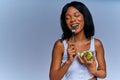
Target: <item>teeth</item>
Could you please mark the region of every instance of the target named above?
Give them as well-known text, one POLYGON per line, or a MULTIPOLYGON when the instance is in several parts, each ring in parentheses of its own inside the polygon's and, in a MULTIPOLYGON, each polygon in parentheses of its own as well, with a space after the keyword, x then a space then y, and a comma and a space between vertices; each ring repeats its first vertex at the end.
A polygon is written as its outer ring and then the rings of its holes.
POLYGON ((71 26, 77 26, 79 24, 74 24, 71 26))

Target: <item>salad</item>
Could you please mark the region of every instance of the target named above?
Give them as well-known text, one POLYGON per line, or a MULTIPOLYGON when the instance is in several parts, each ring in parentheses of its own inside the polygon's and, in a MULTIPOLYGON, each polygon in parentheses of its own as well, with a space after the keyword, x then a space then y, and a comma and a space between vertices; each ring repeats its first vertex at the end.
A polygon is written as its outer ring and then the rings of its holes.
POLYGON ((92 51, 82 51, 84 52, 80 52, 77 54, 81 56, 79 57, 83 57, 83 55, 85 55, 87 60, 87 61, 91 61, 93 58, 93 56, 92 51))

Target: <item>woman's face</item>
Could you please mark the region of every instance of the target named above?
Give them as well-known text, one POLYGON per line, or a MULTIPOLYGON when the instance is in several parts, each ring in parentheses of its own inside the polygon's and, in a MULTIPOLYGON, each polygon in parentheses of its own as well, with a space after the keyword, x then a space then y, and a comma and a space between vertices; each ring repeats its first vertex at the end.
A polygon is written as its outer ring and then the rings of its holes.
POLYGON ((77 10, 77 9, 73 7, 69 7, 65 15, 67 27, 71 30, 72 30, 72 26, 75 25, 77 26, 75 30, 75 33, 78 33, 83 30, 84 26, 84 18, 82 13, 77 10))

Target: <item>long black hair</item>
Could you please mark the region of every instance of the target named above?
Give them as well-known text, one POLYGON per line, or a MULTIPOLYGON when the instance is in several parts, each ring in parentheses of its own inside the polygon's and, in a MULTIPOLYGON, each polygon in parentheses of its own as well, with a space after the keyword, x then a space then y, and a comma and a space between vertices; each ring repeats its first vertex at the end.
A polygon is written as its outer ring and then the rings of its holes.
POLYGON ((71 1, 73 2, 68 3, 63 7, 62 12, 60 17, 62 32, 63 30, 62 39, 61 37, 62 40, 70 38, 72 36, 72 32, 68 29, 66 22, 65 15, 69 7, 71 7, 71 6, 75 8, 80 12, 83 14, 84 18, 84 24, 85 22, 84 27, 84 31, 86 38, 91 38, 91 36, 94 36, 94 31, 95 33, 93 21, 90 11, 88 9, 83 3, 75 1, 71 1))

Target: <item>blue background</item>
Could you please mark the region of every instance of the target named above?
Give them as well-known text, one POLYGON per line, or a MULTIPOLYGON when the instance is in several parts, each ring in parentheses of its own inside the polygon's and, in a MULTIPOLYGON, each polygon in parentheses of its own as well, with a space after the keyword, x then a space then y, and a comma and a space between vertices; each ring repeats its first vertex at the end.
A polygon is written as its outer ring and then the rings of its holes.
MULTIPOLYGON (((52 50, 55 41, 60 38, 62 33, 61 30, 60 26, 60 22, 59 20, 62 7, 68 2, 73 1, 71 0, 19 0, 0 0, 0 80, 49 80, 49 70, 51 58, 52 50)), ((119 80, 119 76, 120 72, 119 70, 120 66, 120 46, 120 35, 119 37, 120 31, 120 1, 114 0, 83 0, 77 0, 83 2, 89 9, 93 17, 96 32, 95 37, 99 38, 103 43, 105 50, 105 55, 107 66, 107 77, 103 80, 119 80)))

